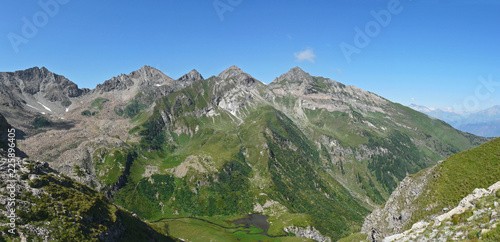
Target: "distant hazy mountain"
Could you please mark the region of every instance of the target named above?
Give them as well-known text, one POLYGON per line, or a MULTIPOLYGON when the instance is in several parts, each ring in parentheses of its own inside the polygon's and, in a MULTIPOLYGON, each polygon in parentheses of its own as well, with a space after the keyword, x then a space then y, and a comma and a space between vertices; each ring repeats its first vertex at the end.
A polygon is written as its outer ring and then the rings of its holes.
POLYGON ((481 136, 486 137, 500 137, 500 104, 487 109, 472 113, 459 114, 450 109, 436 108, 431 108, 420 105, 412 104, 408 106, 413 109, 426 114, 432 117, 443 120, 459 130, 481 136))
POLYGON ((496 120, 496 121, 487 122, 483 123, 473 123, 461 125, 457 128, 465 132, 467 132, 481 136, 486 137, 500 137, 500 120, 496 120))

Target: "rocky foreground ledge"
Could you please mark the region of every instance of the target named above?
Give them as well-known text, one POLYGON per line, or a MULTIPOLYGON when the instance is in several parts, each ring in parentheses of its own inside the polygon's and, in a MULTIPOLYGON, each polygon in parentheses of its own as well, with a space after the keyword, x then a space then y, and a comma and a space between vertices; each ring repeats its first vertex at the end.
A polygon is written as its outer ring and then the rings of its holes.
MULTIPOLYGON (((443 209, 443 214, 436 216, 432 216, 426 220, 420 221, 412 225, 410 229, 400 233, 389 235, 383 234, 372 226, 372 230, 367 232, 368 236, 367 241, 399 242, 408 241, 438 241, 461 240, 469 240, 480 239, 488 241, 500 241, 500 181, 485 189, 483 188, 477 188, 470 194, 461 200, 458 206, 451 209, 447 208, 443 209)), ((404 210, 397 212, 400 217, 386 217, 393 229, 396 227, 402 228, 405 217, 403 219, 404 210)), ((389 200, 384 210, 378 210, 366 219, 368 222, 373 221, 374 215, 389 214, 397 214, 391 208, 390 204, 394 204, 394 201, 389 200)), ((418 193, 415 189, 415 183, 408 183, 412 181, 410 177, 402 183, 397 192, 405 191, 407 193, 418 193)), ((365 222, 365 232, 369 227, 370 223, 365 222)), ((386 229, 383 233, 387 233, 386 229)))
POLYGON ((491 186, 487 189, 481 188, 476 189, 470 194, 461 200, 458 206, 439 216, 430 221, 420 221, 414 224, 410 230, 384 238, 383 242, 410 241, 446 241, 451 240, 482 239, 496 241, 500 238, 500 222, 498 214, 500 213, 500 181, 491 186))

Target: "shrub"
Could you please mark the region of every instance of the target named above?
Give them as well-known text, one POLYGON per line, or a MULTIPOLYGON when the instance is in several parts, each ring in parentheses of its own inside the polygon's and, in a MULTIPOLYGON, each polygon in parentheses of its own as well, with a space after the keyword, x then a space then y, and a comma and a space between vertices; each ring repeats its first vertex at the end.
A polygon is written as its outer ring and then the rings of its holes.
POLYGON ((99 113, 97 112, 99 111, 96 111, 92 112, 88 110, 85 110, 81 112, 81 115, 84 116, 89 117, 94 116, 99 113))
POLYGON ((83 177, 85 174, 81 167, 79 165, 75 165, 74 167, 74 171, 75 175, 79 177, 83 177))
POLYGON ((143 104, 138 104, 140 103, 135 100, 132 100, 130 104, 127 106, 126 107, 124 111, 126 116, 130 118, 132 118, 136 116, 139 112, 147 107, 147 106, 143 104))
POLYGON ((114 112, 119 116, 123 116, 124 112, 124 111, 121 107, 117 106, 114 108, 114 112))
POLYGON ((61 105, 65 107, 68 107, 73 103, 69 100, 65 100, 61 102, 61 105))
POLYGON ((88 117, 92 116, 92 114, 89 110, 85 110, 81 112, 82 117, 83 116, 87 116, 88 117))
POLYGON ((50 126, 51 124, 47 118, 43 116, 37 116, 31 123, 31 125, 36 129, 37 129, 50 126))
POLYGON ((104 98, 100 97, 98 98, 97 98, 92 102, 91 107, 99 110, 103 110, 101 109, 103 108, 105 103, 109 101, 109 99, 104 98))

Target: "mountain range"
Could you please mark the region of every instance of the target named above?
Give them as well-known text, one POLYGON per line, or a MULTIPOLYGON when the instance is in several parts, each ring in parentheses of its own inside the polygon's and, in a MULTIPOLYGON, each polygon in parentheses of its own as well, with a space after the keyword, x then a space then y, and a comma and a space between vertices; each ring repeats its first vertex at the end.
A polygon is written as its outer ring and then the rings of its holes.
POLYGON ((249 239, 260 240, 309 238, 321 241, 336 240, 361 230, 365 217, 374 209, 385 203, 404 178, 436 164, 450 155, 472 148, 488 140, 456 129, 446 123, 367 91, 326 78, 313 76, 296 67, 266 85, 234 65, 207 80, 194 70, 176 80, 149 66, 145 66, 139 70, 114 77, 93 89, 82 89, 64 77, 38 67, 22 71, 0 73, 0 112, 12 126, 18 129, 18 145, 23 157, 46 162, 54 171, 101 194, 107 201, 133 213, 161 234, 193 241, 249 239))
POLYGON ((455 112, 450 108, 446 109, 432 108, 420 105, 412 104, 408 106, 415 110, 425 113, 432 117, 440 119, 448 123, 454 127, 462 131, 485 137, 500 137, 500 104, 487 109, 470 113, 459 113, 455 112))

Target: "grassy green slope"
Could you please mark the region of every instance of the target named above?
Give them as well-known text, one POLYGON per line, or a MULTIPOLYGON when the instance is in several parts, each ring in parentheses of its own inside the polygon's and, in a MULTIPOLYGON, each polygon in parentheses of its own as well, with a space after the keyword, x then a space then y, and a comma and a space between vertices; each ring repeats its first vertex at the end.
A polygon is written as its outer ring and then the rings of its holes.
POLYGON ((266 135, 271 155, 268 165, 274 185, 274 197, 294 212, 309 214, 312 218, 313 224, 318 230, 323 231, 333 239, 338 239, 354 231, 360 224, 368 211, 360 205, 356 201, 342 185, 337 182, 328 183, 320 177, 318 170, 320 164, 318 152, 297 127, 284 114, 277 112, 268 123, 271 134, 266 135))
POLYGON ((438 165, 434 170, 433 178, 429 182, 424 188, 424 192, 420 197, 415 200, 414 205, 418 208, 413 212, 411 224, 424 218, 430 215, 439 213, 445 207, 451 208, 457 206, 461 199, 471 193, 476 188, 486 188, 500 180, 500 137, 470 150, 453 155, 438 165))

